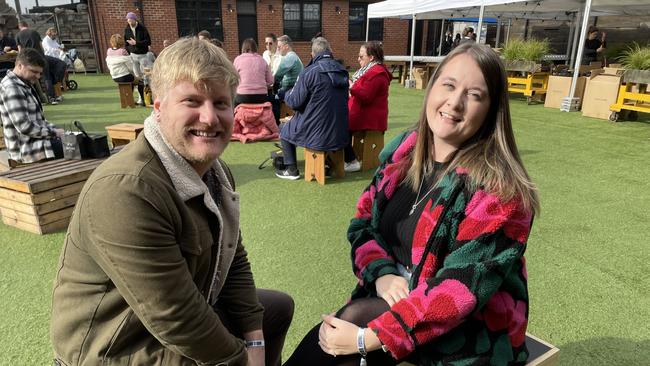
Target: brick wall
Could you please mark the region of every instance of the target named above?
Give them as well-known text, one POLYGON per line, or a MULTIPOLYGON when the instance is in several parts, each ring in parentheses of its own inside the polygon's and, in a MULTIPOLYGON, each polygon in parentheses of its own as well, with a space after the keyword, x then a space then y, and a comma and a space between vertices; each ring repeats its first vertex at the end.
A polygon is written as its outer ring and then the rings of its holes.
MULTIPOLYGON (((329 40, 336 58, 344 60, 345 65, 353 69, 358 68, 357 57, 362 41, 348 41, 348 22, 349 0, 328 0, 321 3, 322 35, 329 40), (335 10, 338 5, 340 14, 335 10)), ((94 19, 100 60, 104 60, 109 47, 108 40, 111 34, 118 33, 122 35, 126 26, 125 16, 128 11, 137 12, 131 0, 96 0, 89 3, 91 15, 94 19)), ((146 0, 143 9, 145 24, 152 38, 152 45, 156 53, 161 52, 163 39, 174 40, 178 38, 178 30, 176 21, 175 0, 146 0)), ((283 34, 283 0, 264 0, 257 3, 257 20, 258 46, 260 55, 265 49, 263 42, 265 34, 271 32, 279 36, 283 34)), ((397 19, 384 19, 384 50, 386 55, 407 55, 408 21, 397 19)), ((234 59, 239 53, 237 14, 235 0, 221 0, 221 7, 224 38, 224 48, 230 58, 234 59), (227 10, 230 3, 232 11, 227 10)), ((295 50, 305 64, 311 59, 310 42, 295 42, 294 46, 295 50)), ((101 62, 102 71, 107 71, 105 62, 101 62)))
MULTIPOLYGON (((123 35, 126 25, 126 14, 131 11, 139 14, 140 12, 133 7, 133 1, 127 0, 95 0, 90 3, 90 13, 94 23, 94 27, 95 37, 98 43, 98 52, 101 62, 99 62, 102 71, 108 72, 105 62, 106 50, 110 47, 109 42, 110 36, 115 33, 123 35)), ((162 48, 162 40, 167 39, 174 40, 178 38, 178 33, 176 19, 175 4, 175 0, 146 0, 142 11, 144 15, 144 23, 150 34, 152 41, 152 47, 156 53, 160 52, 162 48)))

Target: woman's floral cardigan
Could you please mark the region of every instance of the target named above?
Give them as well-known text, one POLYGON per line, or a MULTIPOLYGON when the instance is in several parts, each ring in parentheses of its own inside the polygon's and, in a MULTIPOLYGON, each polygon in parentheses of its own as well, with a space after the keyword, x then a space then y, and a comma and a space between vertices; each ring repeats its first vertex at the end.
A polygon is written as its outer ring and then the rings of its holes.
MULTIPOLYGON (((503 365, 524 364, 528 356, 525 341, 528 313, 528 297, 524 253, 532 221, 531 214, 523 211, 518 201, 503 202, 479 187, 472 189, 465 170, 459 168, 444 177, 419 218, 412 244, 413 275, 410 282, 410 295, 368 324, 396 359, 402 359, 409 355, 416 356, 420 365, 503 365)), ((356 214, 348 230, 348 238, 352 246, 353 271, 360 281, 352 295, 353 299, 376 295, 375 280, 385 274, 398 274, 394 255, 379 233, 378 228, 382 211, 403 178, 397 168, 399 161, 407 158, 416 141, 417 132, 406 132, 390 142, 379 157, 382 163, 369 186, 358 201, 356 214)))

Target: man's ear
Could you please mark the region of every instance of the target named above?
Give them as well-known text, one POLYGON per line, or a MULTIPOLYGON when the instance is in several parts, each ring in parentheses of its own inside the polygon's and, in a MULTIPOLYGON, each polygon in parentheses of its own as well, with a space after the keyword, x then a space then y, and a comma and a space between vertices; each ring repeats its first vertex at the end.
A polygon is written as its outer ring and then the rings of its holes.
POLYGON ((156 97, 154 100, 153 105, 154 115, 156 119, 157 122, 160 122, 160 109, 161 101, 160 99, 156 97))

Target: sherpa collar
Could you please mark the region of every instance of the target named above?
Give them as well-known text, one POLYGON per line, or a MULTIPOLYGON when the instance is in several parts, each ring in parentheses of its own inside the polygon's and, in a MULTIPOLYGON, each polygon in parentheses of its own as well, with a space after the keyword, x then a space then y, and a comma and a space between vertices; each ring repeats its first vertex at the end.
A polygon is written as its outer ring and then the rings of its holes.
MULTIPOLYGON (((145 137, 157 154, 170 177, 175 189, 183 201, 187 201, 192 198, 203 195, 205 206, 218 216, 220 216, 217 206, 212 197, 208 188, 196 171, 166 140, 161 131, 159 124, 155 119, 153 114, 144 121, 144 133, 145 137)), ((225 172, 218 160, 215 160, 212 169, 216 175, 218 180, 224 189, 237 196, 239 195, 233 191, 225 172)))

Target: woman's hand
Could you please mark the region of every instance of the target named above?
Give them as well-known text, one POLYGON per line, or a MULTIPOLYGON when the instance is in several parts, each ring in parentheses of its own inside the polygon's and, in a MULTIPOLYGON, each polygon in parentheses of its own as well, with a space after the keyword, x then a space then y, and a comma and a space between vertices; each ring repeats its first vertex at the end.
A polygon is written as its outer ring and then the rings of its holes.
POLYGON ((402 277, 391 274, 387 274, 378 278, 375 282, 375 284, 378 296, 385 300, 391 307, 400 300, 409 296, 408 282, 402 277))
MULTIPOLYGON (((322 315, 322 323, 319 332, 319 345, 324 352, 333 356, 354 354, 359 353, 357 346, 357 336, 359 327, 349 322, 342 320, 331 315, 322 315)), ((366 329, 364 335, 364 341, 367 353, 381 348, 381 342, 372 330, 366 329)))

